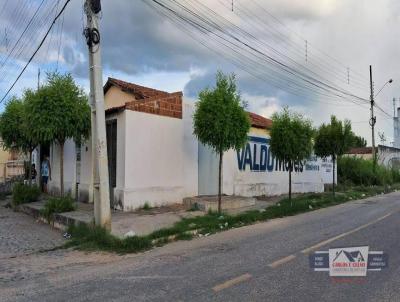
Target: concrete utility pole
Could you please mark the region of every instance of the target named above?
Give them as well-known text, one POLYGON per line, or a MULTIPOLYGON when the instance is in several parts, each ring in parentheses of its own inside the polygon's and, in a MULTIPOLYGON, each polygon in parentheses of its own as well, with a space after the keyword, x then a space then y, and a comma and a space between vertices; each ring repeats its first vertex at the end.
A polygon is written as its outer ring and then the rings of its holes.
POLYGON ((371 117, 369 122, 372 130, 372 148, 373 162, 373 166, 375 172, 376 159, 375 140, 375 130, 376 118, 374 115, 374 90, 372 76, 372 67, 370 64, 370 101, 371 107, 370 109, 371 113, 371 117))
POLYGON ((87 16, 87 28, 85 28, 84 33, 89 50, 90 92, 90 98, 92 109, 92 151, 93 174, 94 208, 95 224, 111 230, 111 218, 109 188, 109 180, 106 135, 104 99, 101 62, 100 43, 100 33, 98 27, 98 15, 101 11, 100 0, 85 0, 85 12, 87 16))

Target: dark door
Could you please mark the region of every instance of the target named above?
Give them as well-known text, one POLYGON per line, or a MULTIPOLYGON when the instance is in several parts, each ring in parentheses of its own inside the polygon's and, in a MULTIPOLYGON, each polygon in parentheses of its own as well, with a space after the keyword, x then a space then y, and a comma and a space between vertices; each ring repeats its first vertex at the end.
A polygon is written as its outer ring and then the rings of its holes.
MULTIPOLYGON (((51 159, 50 160, 52 164, 52 158, 54 155, 55 154, 50 154, 50 146, 47 142, 47 144, 41 144, 39 150, 39 162, 37 167, 35 167, 35 168, 37 172, 39 184, 40 188, 42 188, 41 165, 45 157, 47 156, 51 159)), ((54 177, 54 175, 51 176, 54 177)))
POLYGON ((111 208, 114 204, 114 189, 116 186, 116 174, 117 140, 117 121, 118 120, 115 119, 106 121, 106 133, 107 143, 108 165, 109 173, 110 195, 110 202, 111 208))

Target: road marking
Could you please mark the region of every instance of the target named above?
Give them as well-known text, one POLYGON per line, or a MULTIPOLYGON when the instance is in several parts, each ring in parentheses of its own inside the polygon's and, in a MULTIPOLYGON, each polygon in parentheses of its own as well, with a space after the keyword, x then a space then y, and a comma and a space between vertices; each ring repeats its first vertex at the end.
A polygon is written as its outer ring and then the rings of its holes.
POLYGON ((326 240, 307 248, 301 251, 301 253, 306 254, 307 254, 317 249, 334 241, 361 230, 384 219, 390 216, 396 212, 398 211, 394 211, 394 212, 389 213, 373 221, 366 224, 360 226, 354 229, 336 236, 326 240))
POLYGON ((212 288, 215 291, 213 292, 218 292, 222 290, 233 286, 239 283, 249 280, 252 276, 252 275, 247 273, 229 280, 223 283, 217 285, 212 288))
POLYGON ((290 255, 288 256, 273 262, 271 264, 267 265, 272 268, 275 268, 296 258, 296 256, 294 255, 290 255))

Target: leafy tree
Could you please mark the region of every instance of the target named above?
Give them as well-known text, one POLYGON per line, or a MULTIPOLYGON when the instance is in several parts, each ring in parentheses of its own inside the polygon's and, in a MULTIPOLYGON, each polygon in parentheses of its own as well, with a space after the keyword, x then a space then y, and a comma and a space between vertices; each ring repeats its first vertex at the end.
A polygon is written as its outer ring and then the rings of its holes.
POLYGON ((29 123, 32 134, 32 136, 42 143, 47 142, 56 142, 60 147, 60 194, 64 195, 64 176, 63 178, 64 145, 67 139, 74 139, 77 141, 88 138, 90 133, 90 107, 86 96, 82 89, 77 86, 70 74, 63 75, 56 73, 51 73, 47 75, 47 83, 39 89, 37 93, 32 96, 27 103, 27 107, 30 116, 29 123))
POLYGON ((238 150, 242 148, 247 141, 247 134, 250 128, 250 122, 248 114, 244 109, 240 95, 237 91, 235 75, 233 74, 228 76, 219 71, 216 76, 216 87, 212 89, 207 88, 200 92, 198 101, 194 115, 194 134, 200 142, 212 148, 219 156, 218 198, 218 212, 221 212, 221 174, 223 157, 223 153, 231 148, 238 150))
POLYGON ((26 104, 25 100, 30 97, 33 91, 26 90, 24 94, 23 100, 13 97, 7 104, 0 118, 0 135, 3 140, 3 148, 29 154, 29 158, 28 173, 29 183, 31 186, 32 178, 32 153, 39 143, 32 135, 28 125, 29 113, 26 108, 26 104))
POLYGON ((367 142, 366 139, 361 136, 357 136, 357 135, 353 133, 355 132, 351 132, 351 148, 360 148, 365 147, 367 146, 367 142))
POLYGON ((7 150, 13 150, 20 151, 23 149, 25 142, 24 132, 22 127, 24 118, 24 110, 23 103, 19 98, 13 97, 7 104, 4 111, 0 117, 0 134, 2 138, 3 142, 3 148, 7 150))
POLYGON ((345 120, 344 122, 338 120, 335 116, 331 116, 331 120, 330 124, 322 124, 316 132, 314 150, 316 155, 325 158, 331 155, 333 166, 333 177, 332 179, 333 195, 335 195, 335 166, 337 158, 344 154, 351 146, 353 142, 354 136, 353 132, 351 130, 351 124, 349 120, 345 120))
POLYGON ((289 198, 291 201, 292 189, 291 180, 292 176, 292 172, 295 164, 302 162, 310 156, 312 152, 312 144, 313 128, 310 120, 306 119, 300 114, 290 111, 286 106, 281 113, 275 113, 272 117, 272 126, 270 132, 270 149, 276 158, 276 159, 281 161, 288 167, 289 173, 289 198))

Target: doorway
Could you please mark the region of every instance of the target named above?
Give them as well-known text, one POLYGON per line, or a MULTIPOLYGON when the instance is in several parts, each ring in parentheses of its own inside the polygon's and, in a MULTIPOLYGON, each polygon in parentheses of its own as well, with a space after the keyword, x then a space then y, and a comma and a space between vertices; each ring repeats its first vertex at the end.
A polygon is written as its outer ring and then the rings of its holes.
POLYGON ((50 160, 50 166, 52 166, 52 162, 53 154, 50 154, 50 144, 48 143, 44 144, 41 144, 39 150, 39 162, 37 163, 37 167, 35 167, 37 172, 38 178, 39 178, 38 181, 40 188, 43 188, 42 183, 41 170, 41 166, 43 161, 46 156, 48 156, 50 160))
POLYGON ((106 121, 106 128, 107 150, 108 160, 109 180, 110 206, 113 207, 114 203, 114 189, 116 186, 116 173, 117 151, 117 119, 113 119, 106 121))

